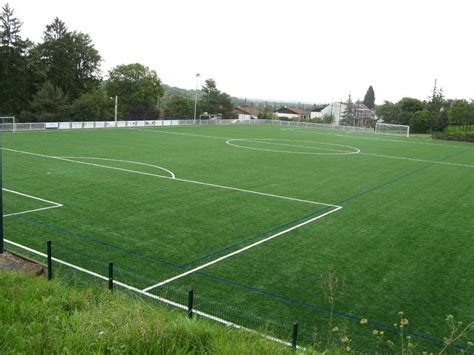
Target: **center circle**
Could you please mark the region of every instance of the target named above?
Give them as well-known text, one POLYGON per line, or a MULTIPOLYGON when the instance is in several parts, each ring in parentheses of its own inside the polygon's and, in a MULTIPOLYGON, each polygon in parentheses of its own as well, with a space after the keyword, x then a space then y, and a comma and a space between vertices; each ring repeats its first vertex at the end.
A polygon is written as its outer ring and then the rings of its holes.
POLYGON ((228 139, 225 143, 231 146, 240 148, 264 151, 270 152, 296 154, 315 155, 341 155, 356 154, 361 151, 357 148, 339 144, 319 142, 279 139, 250 139, 228 139))

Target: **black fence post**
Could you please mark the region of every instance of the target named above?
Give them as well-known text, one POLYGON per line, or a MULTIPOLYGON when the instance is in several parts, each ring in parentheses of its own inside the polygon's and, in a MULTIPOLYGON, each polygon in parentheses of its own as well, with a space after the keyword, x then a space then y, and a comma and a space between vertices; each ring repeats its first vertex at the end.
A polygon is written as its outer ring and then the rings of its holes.
POLYGON ((193 290, 189 290, 188 295, 188 317, 191 318, 192 318, 193 314, 193 300, 194 296, 193 294, 193 290))
POLYGON ((298 328, 298 322, 295 322, 293 325, 292 337, 292 341, 291 344, 292 348, 296 350, 297 346, 298 328))
POLYGON ((109 262, 108 267, 108 288, 112 293, 113 291, 113 262, 109 262))
POLYGON ((53 278, 52 261, 52 253, 51 240, 50 240, 48 241, 47 242, 47 264, 48 280, 50 280, 53 278))

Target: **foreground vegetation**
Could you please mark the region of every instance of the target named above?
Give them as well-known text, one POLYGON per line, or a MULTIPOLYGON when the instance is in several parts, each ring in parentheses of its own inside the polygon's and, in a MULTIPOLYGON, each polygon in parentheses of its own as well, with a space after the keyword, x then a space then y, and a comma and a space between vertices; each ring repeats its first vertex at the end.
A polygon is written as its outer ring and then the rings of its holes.
POLYGON ((183 312, 173 311, 157 305, 151 305, 142 300, 123 293, 111 293, 104 289, 96 288, 79 288, 69 287, 56 281, 48 282, 45 278, 29 276, 10 272, 0 271, 0 349, 0 353, 107 353, 111 352, 126 353, 171 353, 175 354, 194 353, 213 353, 226 354, 237 353, 288 354, 293 353, 290 348, 268 341, 259 336, 213 324, 203 319, 188 319, 183 312))

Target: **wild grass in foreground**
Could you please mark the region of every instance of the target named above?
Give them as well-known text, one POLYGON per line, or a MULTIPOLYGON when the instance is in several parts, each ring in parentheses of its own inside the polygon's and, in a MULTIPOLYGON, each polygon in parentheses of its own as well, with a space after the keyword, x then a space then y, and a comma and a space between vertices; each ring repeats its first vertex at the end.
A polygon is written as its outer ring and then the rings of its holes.
MULTIPOLYGON (((9 272, 0 271, 0 353, 143 353, 182 354, 186 353, 247 354, 295 354, 293 350, 285 346, 271 342, 258 335, 221 326, 202 319, 188 319, 184 313, 144 301, 127 293, 117 292, 111 293, 105 289, 79 286, 68 286, 59 281, 51 281, 41 278, 9 272)), ((410 354, 423 352, 423 344, 418 344, 404 331, 410 323, 400 311, 400 321, 395 325, 401 329, 399 338, 388 337, 383 331, 373 329, 374 342, 381 352, 410 354)), ((365 352, 365 349, 354 349, 352 335, 334 325, 332 331, 333 335, 331 343, 323 345, 315 343, 316 349, 310 348, 303 350, 299 349, 297 353, 316 354, 321 352, 335 354, 344 353, 365 352)), ((437 353, 452 352, 450 344, 462 338, 467 338, 473 329, 473 324, 463 325, 455 321, 451 315, 446 320, 452 332, 444 339, 445 344, 437 353)), ((363 319, 360 323, 361 327, 370 331, 367 320, 363 319)), ((469 353, 472 348, 472 342, 468 341, 468 347, 463 350, 469 353)))
POLYGON ((158 306, 151 305, 142 300, 120 292, 112 294, 104 289, 66 286, 56 281, 49 282, 45 279, 1 271, 0 276, 0 353, 171 353, 175 354, 186 353, 252 353, 291 354, 291 350, 284 346, 270 342, 259 336, 223 327, 201 319, 188 319, 184 314, 158 306))

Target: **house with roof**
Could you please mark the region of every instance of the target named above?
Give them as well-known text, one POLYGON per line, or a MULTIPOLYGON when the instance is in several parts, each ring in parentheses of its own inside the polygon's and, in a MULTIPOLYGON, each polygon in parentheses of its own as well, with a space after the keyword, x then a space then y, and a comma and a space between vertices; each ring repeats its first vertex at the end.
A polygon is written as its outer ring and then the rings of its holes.
POLYGON ((283 106, 278 109, 274 111, 274 112, 278 118, 293 119, 309 118, 309 114, 305 111, 304 110, 297 107, 291 107, 283 106))
POLYGON ((239 120, 257 119, 260 112, 257 108, 251 107, 235 107, 233 112, 237 115, 239 120))
POLYGON ((324 105, 315 105, 310 111, 310 117, 311 119, 318 118, 322 118, 323 116, 323 112, 322 114, 323 109, 327 107, 328 105, 326 104, 324 105))
MULTIPOLYGON (((355 116, 353 124, 360 127, 365 127, 369 125, 369 122, 375 118, 375 111, 370 109, 362 103, 353 103, 352 108, 355 116)), ((344 115, 347 109, 347 103, 343 102, 335 102, 328 105, 321 110, 319 114, 321 115, 320 117, 327 115, 333 115, 335 119, 333 124, 340 125, 340 121, 344 118, 344 115)))

